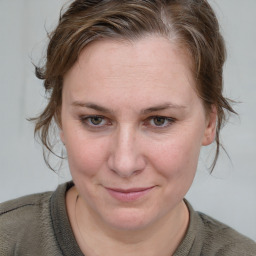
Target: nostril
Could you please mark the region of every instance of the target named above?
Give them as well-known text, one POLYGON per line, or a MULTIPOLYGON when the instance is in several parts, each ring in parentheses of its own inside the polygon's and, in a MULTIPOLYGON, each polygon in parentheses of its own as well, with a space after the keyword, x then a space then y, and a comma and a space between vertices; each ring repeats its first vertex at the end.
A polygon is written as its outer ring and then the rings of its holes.
POLYGON ((145 169, 146 163, 143 158, 143 157, 139 155, 135 156, 135 154, 132 158, 130 157, 128 158, 127 156, 115 157, 113 156, 109 158, 108 163, 108 168, 117 175, 123 178, 126 178, 131 176, 138 175, 145 169))
POLYGON ((145 160, 144 162, 142 151, 139 143, 137 131, 131 123, 124 123, 126 124, 120 125, 113 137, 110 153, 108 161, 108 168, 121 177, 129 177, 133 175, 137 175, 143 171, 145 167, 145 160))
POLYGON ((111 169, 111 171, 115 173, 117 175, 122 178, 128 178, 133 176, 138 175, 142 172, 142 170, 138 170, 127 172, 120 172, 119 170, 111 169))
POLYGON ((137 175, 141 173, 143 170, 138 170, 134 171, 134 174, 132 175, 137 175))

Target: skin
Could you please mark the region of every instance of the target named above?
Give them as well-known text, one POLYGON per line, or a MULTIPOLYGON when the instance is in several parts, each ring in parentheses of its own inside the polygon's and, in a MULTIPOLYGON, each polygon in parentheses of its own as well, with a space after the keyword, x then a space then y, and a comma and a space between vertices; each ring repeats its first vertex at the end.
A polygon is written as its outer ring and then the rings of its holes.
POLYGON ((206 115, 203 104, 195 90, 195 84, 191 70, 192 64, 190 58, 180 49, 165 38, 153 35, 134 41, 120 41, 106 40, 95 42, 86 47, 75 64, 64 77, 61 117, 61 138, 66 147, 70 169, 75 187, 69 190, 66 198, 68 213, 73 231, 80 247, 85 255, 114 255, 171 255, 184 237, 189 221, 189 214, 183 199, 192 183, 196 170, 201 146, 210 144, 214 140, 215 134, 216 112, 214 106, 211 113, 206 115), (150 188, 146 194, 134 200, 126 201, 118 200, 109 193, 109 188, 127 189, 134 188, 150 188), (76 204, 77 193, 79 198, 76 204))

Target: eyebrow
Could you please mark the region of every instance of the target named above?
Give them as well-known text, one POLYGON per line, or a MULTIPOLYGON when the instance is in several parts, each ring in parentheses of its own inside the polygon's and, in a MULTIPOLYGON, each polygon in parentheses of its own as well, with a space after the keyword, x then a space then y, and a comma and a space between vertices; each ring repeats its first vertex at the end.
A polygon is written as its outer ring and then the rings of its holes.
POLYGON ((94 110, 99 111, 103 113, 109 114, 114 112, 115 111, 106 108, 97 104, 91 103, 90 102, 86 103, 81 102, 77 101, 75 101, 70 105, 77 107, 82 107, 89 108, 94 110))
POLYGON ((143 114, 147 114, 158 111, 170 109, 185 109, 186 107, 186 106, 170 103, 166 103, 159 105, 150 107, 142 110, 141 113, 143 114))
MULTIPOLYGON (((181 105, 170 103, 165 103, 163 104, 162 104, 154 106, 141 110, 140 113, 144 115, 147 114, 158 111, 170 109, 184 109, 188 107, 181 105)), ((89 103, 91 102, 86 103, 78 101, 74 101, 71 105, 77 107, 83 107, 95 110, 107 114, 113 114, 114 112, 113 110, 109 109, 94 103, 89 103)))

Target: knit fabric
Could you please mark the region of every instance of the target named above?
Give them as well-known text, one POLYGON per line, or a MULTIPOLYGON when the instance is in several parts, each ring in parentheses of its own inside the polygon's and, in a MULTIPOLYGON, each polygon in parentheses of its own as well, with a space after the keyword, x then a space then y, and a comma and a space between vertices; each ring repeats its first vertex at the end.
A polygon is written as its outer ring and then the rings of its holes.
MULTIPOLYGON (((55 256, 83 256, 73 234, 66 211, 65 198, 66 191, 74 184, 70 182, 59 186, 55 192, 47 192, 39 194, 30 195, 6 202, 0 205, 0 256, 24 255, 29 256, 44 256, 48 255, 55 256)), ((173 256, 256 256, 256 243, 227 226, 202 213, 195 212, 189 203, 185 200, 190 213, 190 223, 186 234, 183 240, 173 256)))

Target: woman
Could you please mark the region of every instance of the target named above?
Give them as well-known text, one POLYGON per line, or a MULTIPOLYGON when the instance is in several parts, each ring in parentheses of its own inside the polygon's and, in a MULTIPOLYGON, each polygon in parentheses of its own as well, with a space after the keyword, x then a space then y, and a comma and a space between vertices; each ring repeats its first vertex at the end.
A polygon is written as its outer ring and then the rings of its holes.
POLYGON ((61 17, 57 27, 50 36, 45 66, 36 70, 37 76, 44 80, 45 89, 49 95, 49 103, 36 121, 35 129, 47 150, 54 151, 48 132, 55 122, 59 129, 60 137, 66 150, 69 166, 73 181, 62 185, 55 191, 26 197, 4 203, 1 207, 0 223, 1 227, 0 242, 1 255, 174 255, 256 255, 256 244, 230 228, 206 215, 196 212, 184 198, 195 176, 201 146, 207 146, 215 140, 217 147, 213 168, 219 153, 219 131, 225 117, 224 110, 235 113, 228 101, 222 94, 222 69, 225 58, 225 48, 215 15, 207 1, 179 0, 175 1, 153 0, 130 0, 80 1, 73 2, 61 17))

